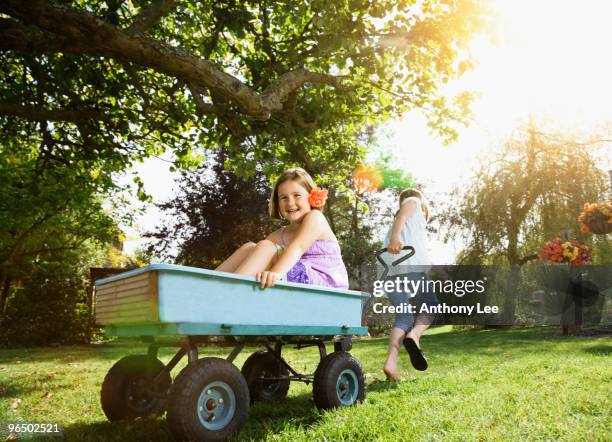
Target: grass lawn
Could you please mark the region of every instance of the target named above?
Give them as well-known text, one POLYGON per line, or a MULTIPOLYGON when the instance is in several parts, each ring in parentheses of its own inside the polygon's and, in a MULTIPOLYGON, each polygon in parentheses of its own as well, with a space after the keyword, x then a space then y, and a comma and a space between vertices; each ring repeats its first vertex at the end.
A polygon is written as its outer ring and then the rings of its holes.
MULTIPOLYGON (((403 381, 394 386, 376 381, 383 377, 381 368, 386 352, 386 339, 358 340, 351 351, 364 365, 368 387, 366 402, 356 407, 320 413, 315 409, 311 396, 311 386, 299 383, 292 384, 287 398, 276 403, 253 405, 250 418, 237 440, 265 439, 293 441, 334 440, 352 441, 389 440, 612 440, 612 337, 561 337, 553 335, 553 329, 526 329, 450 332, 448 328, 434 330, 421 341, 430 361, 430 369, 425 373, 414 372, 405 356, 402 367, 403 381)), ((0 421, 60 422, 68 440, 96 441, 173 440, 164 418, 141 420, 133 423, 113 424, 107 422, 99 404, 100 385, 108 369, 122 356, 146 352, 146 346, 135 342, 115 342, 92 346, 0 350, 0 421)), ((313 372, 319 357, 316 348, 286 351, 285 356, 294 369, 313 372)), ((201 356, 225 356, 230 349, 201 348, 201 356)), ((167 363, 174 351, 169 348, 161 348, 161 360, 167 363)), ((235 361, 239 368, 253 349, 245 349, 235 361)))

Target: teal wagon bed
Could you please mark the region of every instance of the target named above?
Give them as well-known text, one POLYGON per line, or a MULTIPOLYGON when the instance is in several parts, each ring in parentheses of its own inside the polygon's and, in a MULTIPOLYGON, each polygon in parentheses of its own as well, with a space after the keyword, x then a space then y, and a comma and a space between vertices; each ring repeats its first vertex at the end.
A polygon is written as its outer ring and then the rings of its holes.
POLYGON ((260 400, 269 401, 283 399, 292 381, 312 383, 315 406, 322 409, 353 405, 366 398, 362 365, 350 353, 353 335, 367 335, 367 328, 361 326, 362 303, 369 294, 281 281, 273 288, 261 289, 252 277, 183 266, 157 264, 99 280, 95 284, 95 318, 109 336, 133 337, 149 342, 148 354, 126 356, 114 364, 105 377, 101 392, 101 405, 107 417, 111 422, 167 413, 167 420, 173 434, 178 440, 224 440, 239 431, 248 418, 250 403, 260 400), (284 360, 282 350, 287 344, 298 348, 313 347, 318 349, 320 361, 314 374, 299 373, 284 360), (198 358, 198 346, 212 343, 233 347, 226 358, 198 358), (248 357, 240 370, 232 363, 245 346, 256 342, 263 348, 248 357), (157 358, 159 346, 178 346, 178 351, 166 365, 157 358), (172 381, 171 371, 185 355, 189 362, 172 381), (326 343, 332 343, 329 354, 326 343))

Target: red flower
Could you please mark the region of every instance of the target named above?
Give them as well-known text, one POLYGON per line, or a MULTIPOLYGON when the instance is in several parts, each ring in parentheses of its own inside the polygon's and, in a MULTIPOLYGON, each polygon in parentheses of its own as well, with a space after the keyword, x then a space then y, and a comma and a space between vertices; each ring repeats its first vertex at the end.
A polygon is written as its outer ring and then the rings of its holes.
POLYGON ((325 205, 328 195, 327 189, 322 189, 318 187, 314 187, 309 194, 308 201, 312 208, 320 209, 325 205))
POLYGON ((568 263, 572 266, 577 266, 589 263, 591 260, 591 249, 589 246, 579 243, 577 240, 563 241, 558 237, 543 245, 538 254, 538 256, 541 261, 555 263, 568 263), (563 244, 567 245, 568 242, 577 251, 577 255, 572 259, 564 254, 563 244))

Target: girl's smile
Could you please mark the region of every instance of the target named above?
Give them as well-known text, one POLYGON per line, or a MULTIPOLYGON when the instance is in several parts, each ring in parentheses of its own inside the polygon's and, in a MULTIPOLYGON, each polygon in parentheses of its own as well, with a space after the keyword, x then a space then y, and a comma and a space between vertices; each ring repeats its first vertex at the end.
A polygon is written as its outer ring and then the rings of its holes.
POLYGON ((282 183, 278 188, 279 209, 281 216, 291 223, 299 223, 306 214, 312 210, 308 201, 308 192, 303 186, 292 180, 289 180, 282 183))

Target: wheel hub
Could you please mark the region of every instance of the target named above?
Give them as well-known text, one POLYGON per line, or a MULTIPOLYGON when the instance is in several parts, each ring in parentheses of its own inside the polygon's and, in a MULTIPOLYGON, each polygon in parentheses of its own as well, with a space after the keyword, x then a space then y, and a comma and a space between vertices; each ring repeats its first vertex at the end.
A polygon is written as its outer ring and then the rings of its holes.
POLYGON ((128 403, 131 408, 137 410, 143 410, 147 408, 151 402, 152 398, 148 390, 148 384, 146 379, 139 377, 133 379, 128 383, 127 394, 128 403))
POLYGON ((357 398, 359 390, 359 386, 356 374, 350 369, 345 369, 339 374, 336 385, 336 393, 338 398, 343 406, 349 406, 353 404, 357 398))
POLYGON ((209 430, 214 431, 220 430, 229 424, 233 418, 236 410, 236 400, 235 395, 232 389, 227 383, 220 381, 215 381, 205 386, 199 396, 197 404, 197 409, 198 417, 202 425, 209 430))
POLYGON ((217 403, 214 399, 210 399, 206 402, 206 406, 207 410, 211 411, 215 409, 217 407, 217 403))

